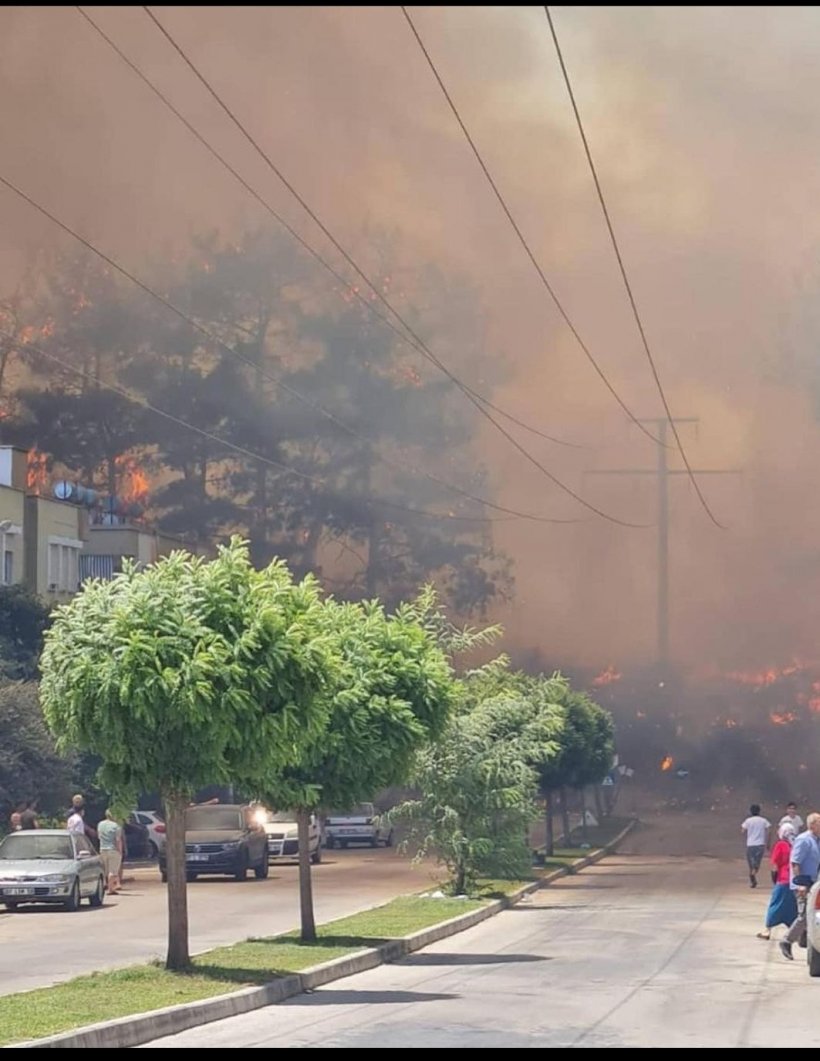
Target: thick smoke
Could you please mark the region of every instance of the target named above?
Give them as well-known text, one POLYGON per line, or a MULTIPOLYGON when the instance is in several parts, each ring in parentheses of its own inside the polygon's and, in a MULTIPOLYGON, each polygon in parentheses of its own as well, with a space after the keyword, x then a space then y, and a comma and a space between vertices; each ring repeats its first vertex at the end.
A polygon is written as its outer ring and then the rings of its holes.
MULTIPOLYGON (((742 476, 705 478, 702 485, 726 531, 712 527, 683 476, 671 482, 671 653, 683 664, 764 665, 813 654, 820 615, 820 505, 815 488, 820 437, 815 411, 820 384, 811 304, 816 301, 818 128, 817 10, 701 8, 556 8, 555 18, 647 328, 674 413, 700 417, 699 430, 681 428, 693 465, 742 470, 742 476)), ((655 484, 647 477, 585 477, 591 468, 653 468, 657 453, 618 410, 555 312, 498 208, 397 8, 161 8, 162 17, 305 195, 365 262, 370 260, 365 224, 401 230, 408 259, 467 272, 480 292, 491 343, 509 371, 497 401, 529 421, 588 447, 574 451, 520 436, 554 470, 604 509, 631 522, 655 523, 655 484)), ((191 232, 217 228, 227 235, 264 219, 253 203, 143 87, 72 8, 10 8, 0 14, 0 136, 5 147, 2 171, 132 267, 186 248, 191 232)), ((416 22, 523 230, 588 344, 637 416, 662 414, 626 303, 540 8, 418 8, 416 22)), ((497 524, 496 541, 514 557, 519 595, 501 618, 519 650, 535 648, 552 660, 602 665, 650 659, 654 650, 656 530, 622 528, 594 518, 557 491, 488 426, 479 441, 499 501, 562 518, 581 518, 579 525, 497 524)), ((317 233, 137 8, 95 8, 94 16, 265 195, 326 251, 317 233)), ((8 289, 40 247, 66 244, 47 223, 3 191, 4 246, 0 276, 8 289)), ((470 383, 470 350, 452 356, 470 383)))

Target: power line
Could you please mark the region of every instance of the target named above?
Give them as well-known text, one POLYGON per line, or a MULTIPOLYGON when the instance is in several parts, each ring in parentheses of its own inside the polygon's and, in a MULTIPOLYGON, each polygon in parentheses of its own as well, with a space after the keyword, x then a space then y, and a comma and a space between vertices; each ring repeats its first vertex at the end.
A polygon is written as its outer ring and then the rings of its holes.
MULTIPOLYGON (((327 489, 327 481, 320 478, 259 454, 187 421, 159 407, 124 387, 108 382, 44 349, 34 342, 28 341, 23 344, 26 349, 93 383, 120 396, 130 402, 206 439, 238 454, 315 485, 327 489)), ((377 496, 356 499, 370 505, 383 505, 412 513, 419 516, 435 520, 486 523, 505 522, 520 518, 535 518, 515 515, 499 517, 476 517, 457 515, 449 513, 435 513, 377 496)), ((12 332, 0 328, 0 335, 14 341, 18 337, 12 332)))
MULTIPOLYGON (((32 207, 139 288, 218 346, 250 367, 260 375, 358 440, 369 446, 374 444, 373 440, 362 434, 317 403, 306 397, 290 385, 261 369, 259 365, 206 328, 68 225, 1 174, 0 183, 32 207)), ((436 476, 432 473, 394 460, 378 452, 376 457, 382 462, 403 472, 410 472, 478 504, 518 517, 546 523, 578 523, 578 519, 562 520, 522 513, 479 497, 436 476)))
POLYGON ((688 459, 667 399, 636 302, 613 226, 570 79, 549 7, 545 4, 544 8, 559 62, 597 194, 631 308, 646 356, 672 432, 689 478, 706 513, 715 526, 725 530, 724 525, 717 520, 704 496, 688 459))
MULTIPOLYGON (((291 237, 319 264, 375 317, 391 329, 401 341, 423 355, 424 351, 386 316, 378 311, 371 302, 352 286, 348 280, 272 207, 269 203, 194 126, 135 62, 130 59, 116 43, 86 11, 82 6, 77 5, 76 9, 120 59, 128 66, 200 143, 242 186, 291 237)), ((523 429, 554 444, 572 448, 588 448, 579 444, 555 437, 530 424, 495 404, 483 394, 464 384, 473 396, 497 413, 523 429)))
POLYGON ((435 355, 402 314, 398 311, 333 234, 224 101, 178 43, 148 7, 144 6, 146 13, 205 88, 285 187, 297 201, 338 251, 370 288, 376 296, 411 335, 424 355, 444 373, 468 398, 482 415, 535 467, 556 486, 590 511, 610 522, 629 527, 641 527, 645 525, 622 520, 605 512, 584 498, 555 475, 494 418, 482 402, 476 398, 455 374, 435 355))
POLYGON ((416 27, 414 22, 406 7, 402 4, 401 9, 418 45, 434 76, 483 173, 540 280, 569 329, 592 366, 613 397, 633 424, 655 443, 659 442, 632 412, 615 388, 583 339, 562 303, 531 248, 483 158, 416 27))

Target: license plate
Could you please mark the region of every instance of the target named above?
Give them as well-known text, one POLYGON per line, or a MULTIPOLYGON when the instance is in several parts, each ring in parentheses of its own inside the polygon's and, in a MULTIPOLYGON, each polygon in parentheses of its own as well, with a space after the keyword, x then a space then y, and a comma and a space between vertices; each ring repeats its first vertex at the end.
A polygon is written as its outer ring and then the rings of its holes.
POLYGON ((11 896, 28 896, 34 894, 34 888, 18 887, 16 888, 8 888, 4 889, 4 894, 11 896))
POLYGON ((359 834, 367 831, 365 827, 346 827, 339 830, 343 834, 359 834))
POLYGON ((191 853, 186 855, 186 860, 190 862, 204 862, 208 861, 208 854, 191 853))

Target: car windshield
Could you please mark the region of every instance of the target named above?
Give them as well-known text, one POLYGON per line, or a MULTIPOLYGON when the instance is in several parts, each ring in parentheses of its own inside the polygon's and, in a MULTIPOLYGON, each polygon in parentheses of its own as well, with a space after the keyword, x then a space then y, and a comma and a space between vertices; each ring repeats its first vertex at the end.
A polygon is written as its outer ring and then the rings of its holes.
POLYGON ((74 854, 70 837, 59 835, 39 835, 35 833, 16 833, 6 837, 0 845, 0 860, 74 860, 74 854))
POLYGON ((231 830, 235 831, 243 829, 243 821, 241 813, 235 809, 212 807, 190 808, 186 813, 186 831, 231 830))

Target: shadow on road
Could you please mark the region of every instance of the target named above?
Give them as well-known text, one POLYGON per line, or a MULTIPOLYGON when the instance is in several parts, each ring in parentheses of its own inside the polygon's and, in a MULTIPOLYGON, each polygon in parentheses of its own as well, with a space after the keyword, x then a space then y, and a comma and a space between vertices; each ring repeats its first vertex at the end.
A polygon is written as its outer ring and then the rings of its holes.
POLYGON ((444 993, 427 993, 401 990, 391 991, 345 990, 323 990, 294 997, 279 1003, 280 1006, 299 1005, 303 1006, 326 1005, 396 1004, 456 1000, 461 996, 444 993))
POLYGON ((513 963, 531 963, 548 961, 553 959, 549 957, 527 954, 485 954, 419 953, 404 959, 401 964, 413 966, 444 966, 467 965, 483 965, 513 963))

